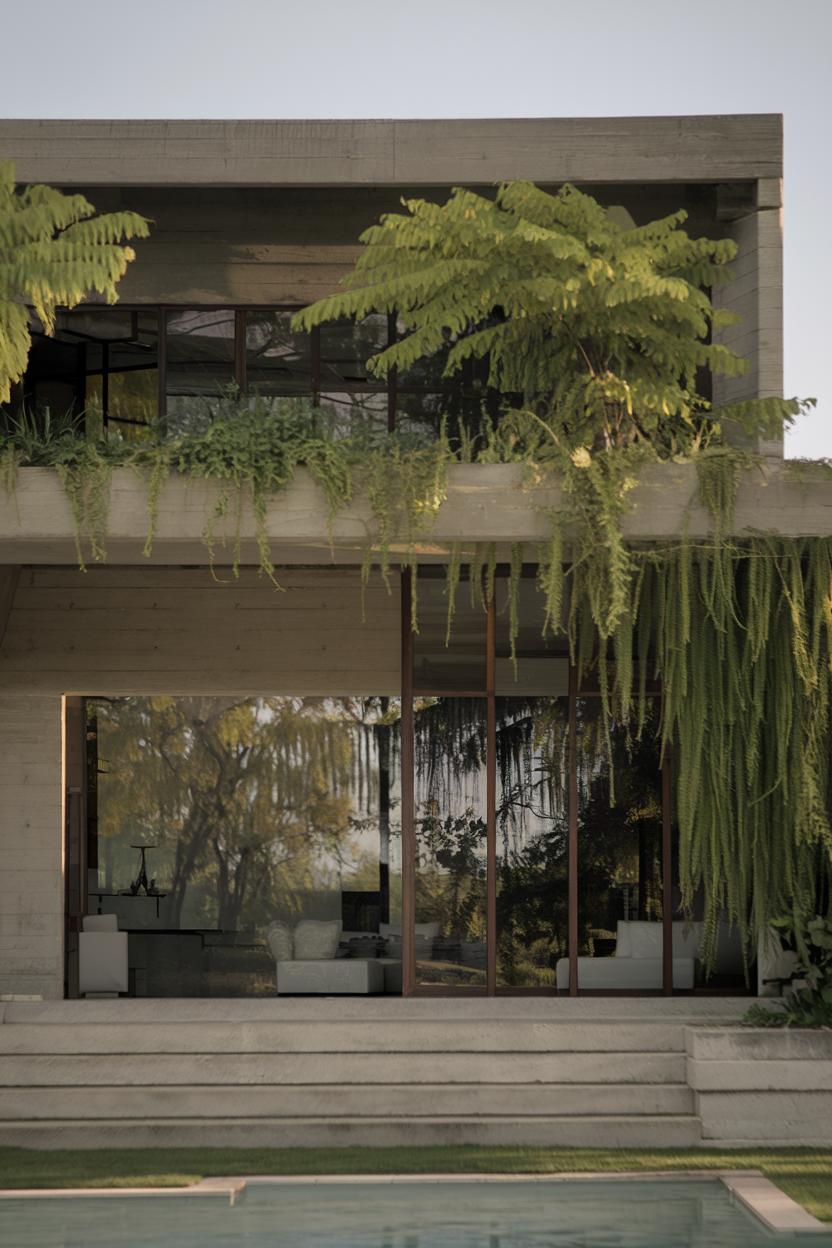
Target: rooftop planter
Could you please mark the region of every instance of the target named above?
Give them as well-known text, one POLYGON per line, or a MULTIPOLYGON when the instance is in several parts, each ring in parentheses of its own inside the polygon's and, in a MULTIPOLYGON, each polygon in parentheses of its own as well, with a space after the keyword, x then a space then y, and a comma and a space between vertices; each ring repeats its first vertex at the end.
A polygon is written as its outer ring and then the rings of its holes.
MULTIPOLYGON (((448 468, 446 496, 418 545, 419 558, 445 560, 453 543, 495 542, 503 546, 546 541, 551 526, 546 514, 562 504, 562 492, 556 480, 538 487, 527 485, 522 465, 460 464, 448 468)), ((148 485, 132 469, 114 469, 107 493, 106 546, 110 562, 206 562, 204 531, 221 491, 217 484, 171 476, 161 485, 152 551, 143 555, 149 526, 148 485)), ((356 561, 372 534, 372 511, 366 497, 359 497, 339 511, 330 523, 325 494, 305 469, 297 469, 293 482, 267 501, 266 526, 275 562, 356 561)), ((735 513, 734 533, 774 532, 785 537, 832 534, 832 476, 823 465, 796 465, 767 460, 743 473, 735 513)), ((55 469, 21 467, 14 492, 0 491, 0 560, 9 563, 77 563, 72 508, 55 469)), ((690 538, 711 534, 713 523, 698 497, 696 468, 691 464, 657 464, 646 467, 631 494, 622 521, 623 535, 632 542, 680 536, 685 525, 690 538)), ((244 499, 239 520, 244 562, 257 562, 254 512, 250 500, 244 499)), ((233 511, 216 529, 218 563, 232 562, 237 510, 233 511)))

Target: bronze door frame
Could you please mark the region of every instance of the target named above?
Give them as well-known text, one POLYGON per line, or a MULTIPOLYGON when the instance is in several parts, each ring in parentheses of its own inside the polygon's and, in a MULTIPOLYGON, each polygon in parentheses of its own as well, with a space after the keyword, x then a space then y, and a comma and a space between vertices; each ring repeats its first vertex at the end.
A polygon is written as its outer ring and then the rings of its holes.
MULTIPOLYGON (((501 988, 497 987, 496 802, 496 611, 493 593, 487 604, 486 639, 486 689, 473 690, 420 690, 420 696, 485 697, 487 720, 486 743, 486 986, 457 989, 416 983, 415 946, 415 918, 416 861, 413 642, 411 619, 413 567, 401 568, 401 681, 402 905, 403 996, 554 995, 557 988, 501 988)), ((569 995, 633 996, 673 995, 672 935, 672 768, 669 750, 664 750, 661 766, 662 819, 662 987, 656 992, 609 991, 600 993, 581 991, 578 978, 578 883, 580 864, 578 829, 577 752, 577 698, 600 696, 598 689, 579 688, 577 667, 570 663, 568 689, 568 923, 569 995)))

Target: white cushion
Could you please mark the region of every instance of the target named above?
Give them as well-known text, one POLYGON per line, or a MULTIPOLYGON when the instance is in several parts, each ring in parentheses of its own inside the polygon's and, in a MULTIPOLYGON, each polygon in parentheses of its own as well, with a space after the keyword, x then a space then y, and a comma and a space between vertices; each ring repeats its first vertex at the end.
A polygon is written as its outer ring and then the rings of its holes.
POLYGON ((83 931, 88 932, 113 932, 118 931, 118 916, 115 914, 103 914, 101 915, 87 915, 83 917, 83 931))
POLYGON ((286 923, 279 921, 274 921, 268 927, 266 933, 266 940, 275 962, 290 961, 294 955, 294 941, 292 931, 286 923))
POLYGON ((627 925, 630 943, 630 958, 661 958, 663 950, 663 927, 661 922, 655 921, 630 921, 627 925))
POLYGON ((632 957, 632 944, 630 930, 630 924, 625 921, 619 920, 617 924, 617 930, 616 947, 614 956, 619 957, 632 957))
POLYGON ((294 958, 299 961, 308 961, 334 959, 338 945, 341 931, 341 922, 337 920, 303 920, 297 924, 294 934, 294 958))
MULTIPOLYGON (((624 921, 617 922, 617 940, 615 956, 623 958, 661 958, 663 950, 663 926, 661 921, 630 920, 624 921)), ((694 959, 698 957, 702 926, 701 922, 690 922, 682 920, 672 922, 673 955, 677 958, 690 958, 694 959)))

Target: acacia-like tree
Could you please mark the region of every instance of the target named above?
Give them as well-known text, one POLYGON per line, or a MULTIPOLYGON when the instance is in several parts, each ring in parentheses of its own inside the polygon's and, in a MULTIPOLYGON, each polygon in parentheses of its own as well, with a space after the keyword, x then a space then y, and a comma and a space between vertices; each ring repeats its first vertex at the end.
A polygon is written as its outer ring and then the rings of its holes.
POLYGON ((104 296, 109 304, 117 301, 117 285, 136 253, 123 240, 148 236, 148 222, 136 213, 124 211, 100 215, 82 194, 68 195, 45 185, 15 186, 13 164, 0 161, 0 403, 8 402, 12 387, 24 374, 31 345, 30 308, 48 334, 54 332, 56 310, 75 307, 93 291, 104 296))
POLYGON ((712 338, 712 331, 737 319, 713 305, 709 290, 727 279, 736 248, 730 239, 691 238, 683 228, 687 213, 680 211, 642 226, 626 227, 592 197, 568 185, 552 195, 525 181, 501 185, 494 199, 457 187, 442 206, 419 198, 403 201, 406 213, 388 213, 361 235, 364 248, 342 291, 299 312, 294 323, 308 329, 341 316, 363 317, 372 312, 396 312, 404 335, 371 359, 368 367, 381 377, 394 368, 405 370, 421 359, 446 352, 445 375, 454 375, 467 361, 487 359, 488 383, 510 405, 531 407, 568 451, 619 448, 640 441, 670 453, 686 452, 717 435, 726 418, 738 423, 751 435, 769 435, 801 409, 797 401, 767 398, 714 409, 703 384, 706 373, 740 374, 748 362, 712 338))

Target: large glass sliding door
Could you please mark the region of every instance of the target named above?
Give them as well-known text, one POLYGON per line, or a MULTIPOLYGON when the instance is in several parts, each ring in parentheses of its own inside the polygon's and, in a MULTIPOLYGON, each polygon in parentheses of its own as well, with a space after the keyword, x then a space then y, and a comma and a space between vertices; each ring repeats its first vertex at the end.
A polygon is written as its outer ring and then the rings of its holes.
MULTIPOLYGON (((577 919, 578 990, 592 992, 660 992, 663 988, 663 843, 662 770, 657 740, 658 705, 654 705, 640 736, 631 735, 626 725, 612 724, 609 740, 604 731, 600 696, 578 696, 575 707, 576 743, 577 919)), ((693 988, 692 972, 688 982, 677 982, 675 986, 693 988)))
POLYGON ((519 580, 518 629, 512 656, 507 578, 497 574, 490 604, 463 579, 457 593, 452 630, 447 629, 448 602, 444 571, 421 569, 418 579, 418 634, 410 633, 410 572, 403 573, 403 728, 403 767, 411 771, 411 793, 403 789, 405 984, 410 993, 663 993, 694 987, 695 939, 663 903, 672 877, 669 766, 663 766, 657 741, 658 699, 640 734, 627 725, 613 725, 610 741, 604 732, 598 693, 578 687, 565 636, 542 636, 542 607, 533 574, 519 580), (685 966, 670 964, 687 939, 685 966))

